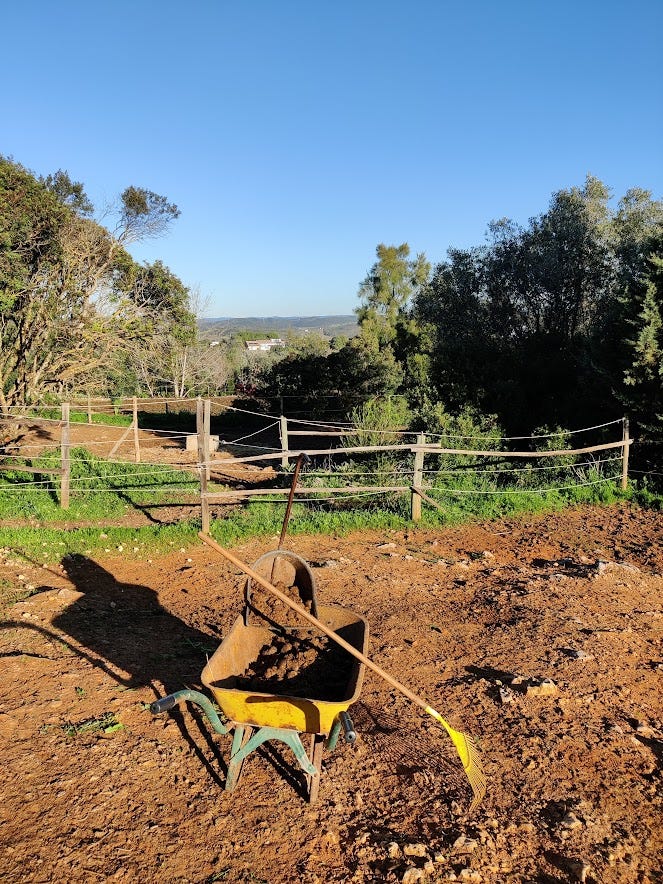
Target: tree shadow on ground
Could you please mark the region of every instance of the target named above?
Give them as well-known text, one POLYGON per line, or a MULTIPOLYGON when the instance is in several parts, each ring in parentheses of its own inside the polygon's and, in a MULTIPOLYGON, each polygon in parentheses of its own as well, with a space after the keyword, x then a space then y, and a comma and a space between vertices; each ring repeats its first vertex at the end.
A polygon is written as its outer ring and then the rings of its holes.
POLYGON ((68 578, 81 596, 54 619, 53 625, 107 664, 106 669, 125 687, 135 688, 151 685, 156 693, 159 682, 167 693, 186 687, 199 687, 200 674, 208 656, 218 647, 218 639, 190 626, 162 606, 154 590, 146 586, 120 582, 108 571, 93 560, 84 556, 69 556, 63 562, 68 578))

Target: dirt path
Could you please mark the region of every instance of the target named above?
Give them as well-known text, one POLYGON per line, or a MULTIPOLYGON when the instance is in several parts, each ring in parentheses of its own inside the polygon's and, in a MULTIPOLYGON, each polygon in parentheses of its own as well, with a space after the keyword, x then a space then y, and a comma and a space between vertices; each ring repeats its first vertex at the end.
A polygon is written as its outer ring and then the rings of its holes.
MULTIPOLYGON (((194 709, 154 719, 145 708, 158 694, 198 684, 203 665, 239 612, 242 578, 203 546, 152 561, 133 558, 67 560, 55 568, 35 568, 5 555, 0 575, 5 591, 33 585, 36 594, 6 609, 0 644, 3 674, 0 714, 1 746, 0 879, 10 882, 290 882, 469 881, 492 882, 658 882, 663 864, 661 809, 663 516, 619 507, 578 509, 551 516, 438 531, 292 538, 289 546, 310 562, 323 602, 343 604, 369 619, 370 655, 481 742, 490 791, 478 812, 468 817, 468 790, 451 746, 440 730, 368 673, 354 716, 359 742, 326 754, 318 803, 306 804, 290 751, 277 742, 251 756, 236 792, 222 791, 230 738, 214 736, 194 709)), ((235 551, 249 563, 276 543, 247 543, 235 551)))

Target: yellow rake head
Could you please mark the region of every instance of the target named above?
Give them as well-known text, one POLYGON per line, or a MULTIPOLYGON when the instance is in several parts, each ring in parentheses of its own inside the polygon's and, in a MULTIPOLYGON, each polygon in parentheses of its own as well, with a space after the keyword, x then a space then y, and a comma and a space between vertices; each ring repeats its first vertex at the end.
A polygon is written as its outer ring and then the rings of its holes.
POLYGON ((426 707, 426 711, 439 722, 448 734, 455 746, 472 789, 474 795, 470 808, 470 812, 480 803, 486 792, 487 781, 481 764, 480 751, 474 740, 463 733, 451 727, 447 721, 435 710, 431 707, 426 707))

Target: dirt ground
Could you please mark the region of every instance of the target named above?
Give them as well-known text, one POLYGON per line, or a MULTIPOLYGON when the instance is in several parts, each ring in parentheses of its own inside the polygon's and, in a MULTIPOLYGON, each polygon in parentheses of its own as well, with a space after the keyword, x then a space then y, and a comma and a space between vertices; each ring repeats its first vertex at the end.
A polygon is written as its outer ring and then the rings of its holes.
MULTIPOLYGON (((9 882, 346 882, 402 881, 559 882, 661 882, 663 844, 661 807, 663 516, 619 505, 444 530, 357 534, 346 538, 292 537, 288 546, 310 563, 320 600, 346 606, 368 618, 371 633, 369 653, 378 663, 481 743, 489 791, 478 810, 468 815, 470 792, 451 743, 437 724, 369 672, 352 712, 359 739, 325 754, 318 802, 304 800, 303 778, 288 747, 274 741, 251 755, 235 792, 223 791, 231 738, 214 735, 194 706, 154 718, 146 706, 156 698, 184 686, 199 688, 202 668, 240 611, 243 577, 204 544, 151 561, 127 550, 107 559, 66 559, 56 567, 31 565, 3 551, 0 576, 5 586, 35 588, 31 597, 7 608, 0 638, 3 678, 0 711, 1 770, 0 879, 9 882)), ((274 539, 246 543, 234 552, 249 563, 277 543, 274 539)))

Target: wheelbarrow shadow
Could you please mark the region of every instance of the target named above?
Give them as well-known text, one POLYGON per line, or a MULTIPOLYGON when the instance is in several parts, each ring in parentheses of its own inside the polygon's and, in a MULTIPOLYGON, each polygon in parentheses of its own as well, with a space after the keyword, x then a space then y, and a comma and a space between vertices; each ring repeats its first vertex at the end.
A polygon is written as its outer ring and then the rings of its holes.
MULTIPOLYGON (((155 591, 148 586, 120 582, 107 570, 90 558, 76 554, 62 561, 69 580, 82 595, 53 620, 54 627, 72 639, 71 649, 115 679, 117 683, 128 689, 151 687, 156 697, 187 687, 200 688, 200 674, 207 660, 219 644, 220 637, 204 633, 186 623, 161 605, 155 591)), ((199 744, 199 738, 189 732, 185 718, 178 708, 171 713, 183 737, 216 783, 223 787, 223 781, 199 744)), ((200 711, 193 706, 190 711, 200 734, 226 778, 227 769, 221 753, 200 711)))
MULTIPOLYGON (((125 688, 132 689, 150 686, 156 698, 184 688, 203 690, 200 679, 203 668, 220 643, 223 636, 203 632, 189 625, 162 606, 155 591, 149 586, 120 582, 107 570, 90 558, 76 554, 62 560, 67 576, 77 591, 84 594, 53 620, 54 628, 72 639, 71 649, 108 674, 125 688)), ((219 788, 224 788, 228 770, 223 751, 229 752, 230 744, 221 747, 213 737, 209 724, 198 707, 190 703, 188 707, 199 734, 190 733, 185 716, 177 706, 170 712, 184 739, 219 788), (201 745, 201 739, 214 760, 213 764, 201 745)), ((276 746, 264 744, 257 751, 302 798, 306 795, 306 780, 291 768, 276 746)))

